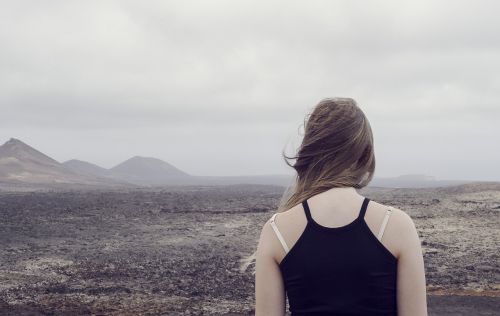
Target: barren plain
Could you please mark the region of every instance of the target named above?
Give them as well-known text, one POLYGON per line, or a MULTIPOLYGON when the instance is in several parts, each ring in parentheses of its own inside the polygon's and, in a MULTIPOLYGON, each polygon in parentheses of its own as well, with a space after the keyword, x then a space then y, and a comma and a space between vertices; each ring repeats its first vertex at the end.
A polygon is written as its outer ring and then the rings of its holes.
MULTIPOLYGON (((225 186, 167 187, 159 189, 100 191, 0 192, 0 315, 252 315, 254 305, 254 277, 249 270, 240 273, 238 260, 254 252, 262 224, 275 212, 284 187, 256 185, 232 185, 225 186)), ((496 315, 500 309, 499 239, 500 219, 500 183, 479 183, 452 187, 415 189, 364 188, 360 193, 378 202, 402 209, 413 218, 420 234, 423 247, 429 298, 429 315, 496 315)))

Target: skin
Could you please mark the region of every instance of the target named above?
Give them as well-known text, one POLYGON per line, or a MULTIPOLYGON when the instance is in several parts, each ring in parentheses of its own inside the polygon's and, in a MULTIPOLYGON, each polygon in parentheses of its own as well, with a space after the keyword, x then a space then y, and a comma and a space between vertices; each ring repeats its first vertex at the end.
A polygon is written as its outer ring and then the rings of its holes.
MULTIPOLYGON (((420 239, 414 223, 410 216, 400 209, 394 209, 387 223, 381 243, 398 259, 397 292, 398 316, 427 316, 426 283, 424 265, 420 239)), ((255 301, 255 315, 260 316, 285 315, 286 301, 285 291, 279 265, 286 253, 273 230, 269 219, 262 227, 256 254, 255 301)), ((337 227, 346 225, 356 218, 364 197, 359 194, 355 188, 334 188, 311 197, 308 201, 313 219, 321 225, 329 227, 337 227)), ((275 222, 290 250, 300 236, 304 229, 307 221, 301 203, 276 216, 275 222)), ((388 206, 370 200, 364 219, 376 237, 388 206)))

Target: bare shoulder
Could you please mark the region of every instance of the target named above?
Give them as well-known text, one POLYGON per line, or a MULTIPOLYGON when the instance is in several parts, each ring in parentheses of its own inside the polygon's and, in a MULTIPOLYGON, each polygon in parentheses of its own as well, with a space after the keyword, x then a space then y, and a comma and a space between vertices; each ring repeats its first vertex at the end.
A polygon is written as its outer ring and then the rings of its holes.
MULTIPOLYGON (((291 249, 300 236, 307 223, 304 213, 300 204, 299 204, 285 211, 274 213, 276 214, 274 222, 279 232, 283 237, 288 247, 291 249)), ((279 263, 286 254, 271 225, 271 219, 274 214, 271 214, 262 227, 258 250, 263 254, 274 258, 275 261, 279 263)))
POLYGON ((272 241, 274 237, 271 235, 273 234, 271 224, 272 217, 271 215, 263 225, 261 229, 257 251, 260 255, 273 255, 273 252, 272 241))
POLYGON ((390 205, 386 205, 373 201, 373 206, 380 220, 389 208, 392 210, 390 218, 385 230, 384 238, 389 240, 385 242, 390 245, 394 251, 395 255, 399 257, 408 251, 415 251, 420 249, 420 241, 414 220, 411 217, 408 213, 403 210, 390 205))
POLYGON ((261 229, 259 240, 258 251, 265 255, 271 256, 274 258, 278 257, 276 255, 281 246, 271 225, 272 217, 276 215, 274 219, 275 224, 278 228, 282 235, 288 235, 287 227, 294 221, 294 217, 301 214, 298 213, 299 206, 296 206, 288 210, 282 212, 278 212, 271 214, 267 220, 263 225, 261 229))
POLYGON ((375 201, 371 201, 379 211, 385 213, 389 209, 393 210, 390 217, 393 228, 393 231, 404 232, 415 228, 415 224, 413 220, 409 214, 404 211, 393 206, 387 205, 382 204, 375 201))
POLYGON ((302 207, 301 204, 298 204, 287 210, 278 213, 276 217, 276 221, 281 221, 282 223, 286 223, 292 221, 296 220, 295 219, 304 217, 305 218, 304 212, 302 207))

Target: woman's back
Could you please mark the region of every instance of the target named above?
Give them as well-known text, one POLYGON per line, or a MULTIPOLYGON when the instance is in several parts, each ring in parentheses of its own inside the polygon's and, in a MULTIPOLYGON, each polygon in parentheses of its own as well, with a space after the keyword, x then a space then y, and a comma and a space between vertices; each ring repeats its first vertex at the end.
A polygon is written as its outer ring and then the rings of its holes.
POLYGON ((424 263, 419 236, 411 218, 403 211, 385 206, 365 198, 355 191, 367 186, 373 178, 376 165, 373 135, 369 121, 353 98, 327 98, 320 101, 305 118, 303 139, 295 155, 289 156, 282 154, 288 166, 292 167, 296 173, 293 183, 288 187, 278 207, 278 214, 273 216, 263 225, 256 253, 249 258, 255 257, 256 276, 255 281, 256 315, 284 315, 287 293, 293 314, 324 315, 390 315, 407 316, 427 316, 424 263))
MULTIPOLYGON (((377 203, 356 193, 353 188, 337 188, 309 198, 287 211, 274 214, 267 224, 272 228, 272 232, 273 256, 281 276, 282 287, 288 297, 291 315, 398 315, 398 301, 408 294, 409 278, 399 282, 403 289, 398 298, 398 258, 405 243, 405 237, 401 230, 408 230, 408 216, 400 210, 377 203)), ((402 305, 399 310, 402 316, 407 305, 402 305)))

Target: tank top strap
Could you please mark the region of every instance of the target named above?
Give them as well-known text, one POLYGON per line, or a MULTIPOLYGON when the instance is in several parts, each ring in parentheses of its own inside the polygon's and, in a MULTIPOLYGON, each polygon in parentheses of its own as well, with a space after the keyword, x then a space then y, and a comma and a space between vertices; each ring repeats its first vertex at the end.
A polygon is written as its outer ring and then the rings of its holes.
POLYGON ((310 209, 306 198, 305 200, 303 200, 302 204, 305 214, 306 217, 308 222, 310 222, 312 221, 310 209))
POLYGON ((359 213, 358 219, 364 219, 365 214, 367 209, 368 204, 370 200, 369 198, 365 197, 360 210, 359 213))

